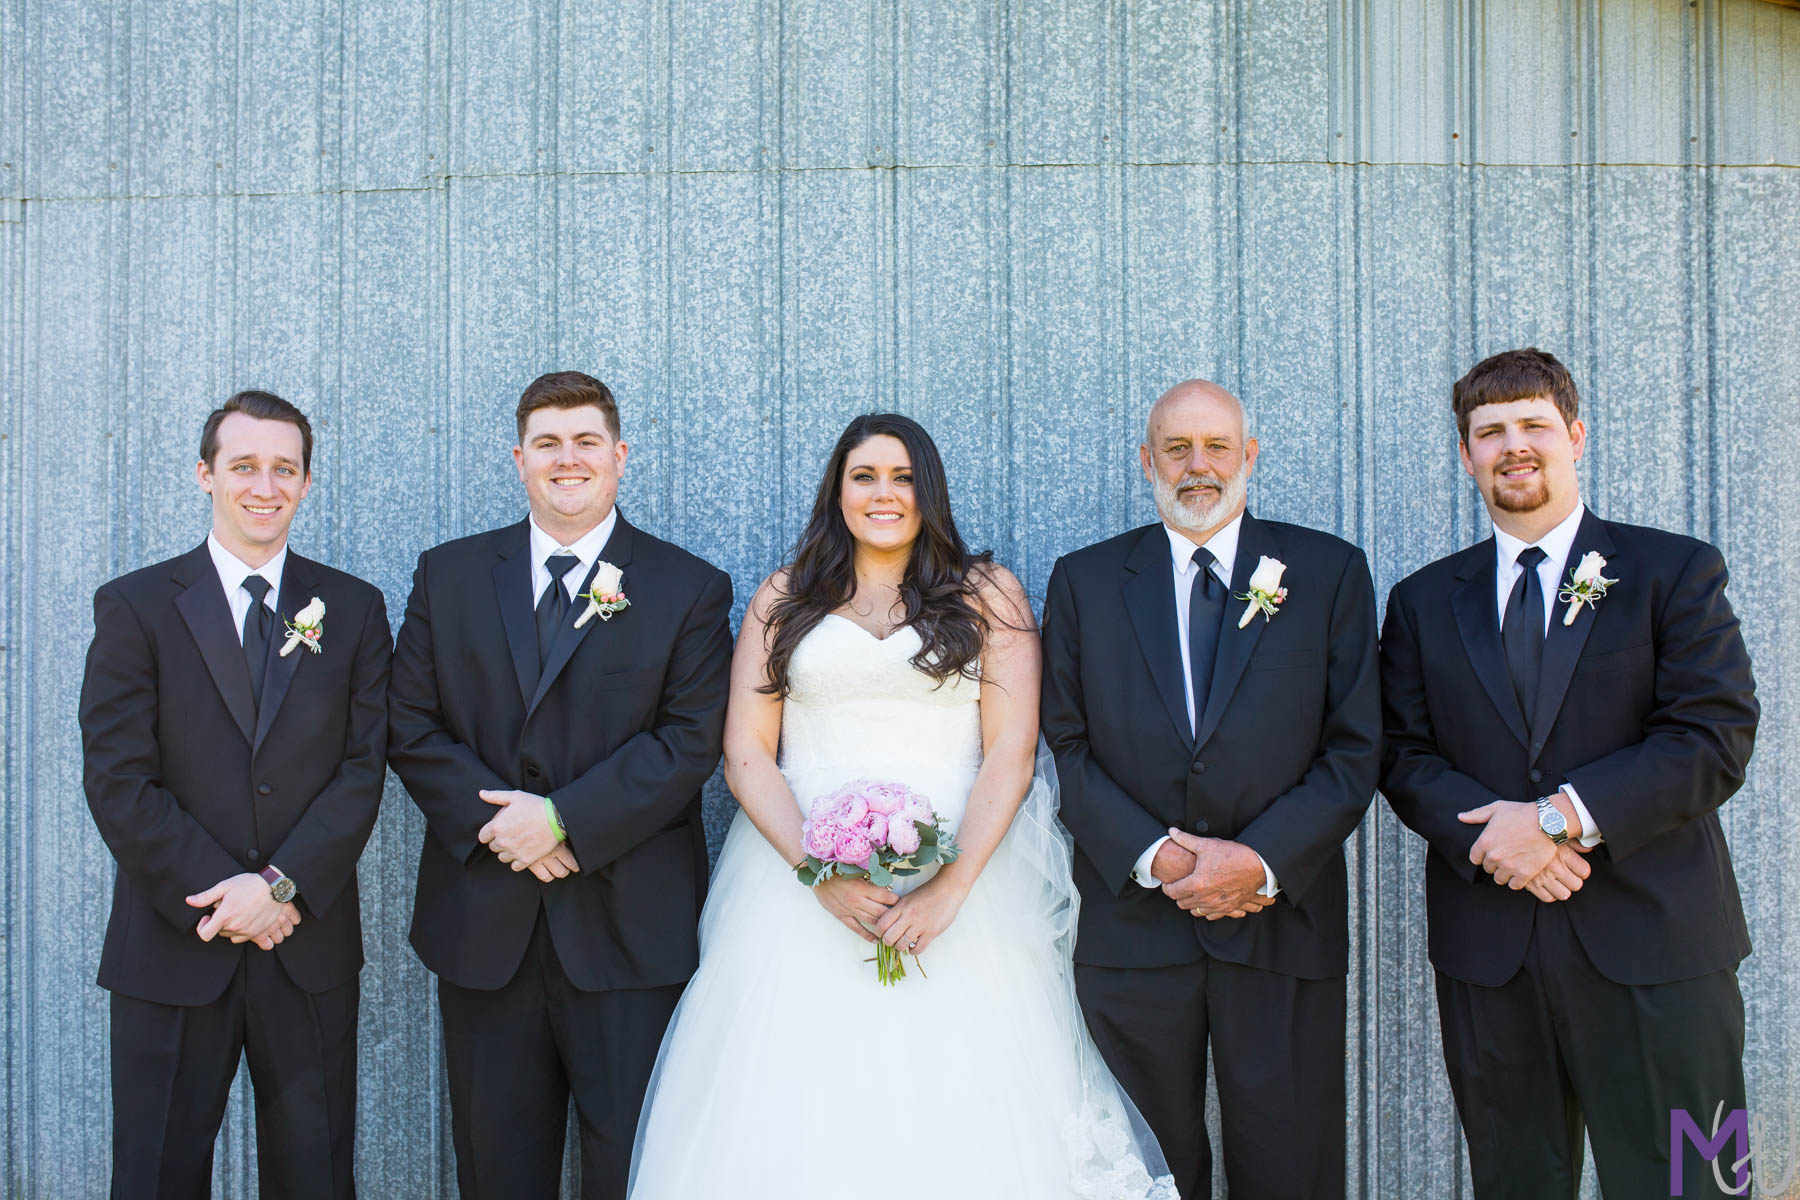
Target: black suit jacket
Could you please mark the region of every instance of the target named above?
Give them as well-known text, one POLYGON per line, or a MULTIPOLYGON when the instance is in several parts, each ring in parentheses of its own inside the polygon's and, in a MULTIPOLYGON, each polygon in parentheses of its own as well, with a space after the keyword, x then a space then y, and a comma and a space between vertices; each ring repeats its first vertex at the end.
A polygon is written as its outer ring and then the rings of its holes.
POLYGON ((1527 730, 1505 666, 1497 609, 1496 550, 1491 539, 1432 563, 1394 586, 1381 640, 1385 735, 1383 789, 1399 818, 1426 839, 1430 960, 1451 978, 1493 987, 1511 978, 1523 961, 1539 900, 1495 883, 1467 857, 1482 827, 1458 822, 1455 814, 1498 800, 1527 802, 1571 783, 1606 839, 1587 857, 1593 873, 1569 903, 1569 918, 1595 966, 1615 983, 1652 984, 1690 978, 1736 964, 1751 951, 1737 886, 1716 809, 1742 785, 1759 713, 1747 651, 1725 593, 1725 562, 1714 546, 1678 534, 1599 520, 1590 511, 1581 521, 1567 563, 1571 569, 1591 550, 1606 556, 1606 576, 1619 580, 1602 600, 1565 626, 1566 603, 1558 601, 1546 640, 1535 727, 1527 730))
POLYGON ((383 598, 377 588, 289 550, 278 596, 278 613, 287 620, 316 596, 327 605, 319 654, 300 647, 282 658, 283 626, 271 640, 259 718, 231 611, 205 543, 193 551, 109 582, 95 595, 95 635, 87 657, 80 707, 86 795, 97 826, 119 866, 99 971, 99 985, 133 997, 171 1005, 202 1005, 220 996, 244 955, 266 952, 220 937, 203 944, 193 931, 204 913, 184 900, 229 877, 274 863, 296 881, 303 921, 273 952, 295 985, 316 993, 353 980, 363 961, 355 865, 375 821, 384 779, 385 701, 391 646, 383 598))
POLYGON ((1076 840, 1074 873, 1083 898, 1075 960, 1101 966, 1158 966, 1197 961, 1204 955, 1303 978, 1327 978, 1347 971, 1345 840, 1373 798, 1378 757, 1379 711, 1373 589, 1362 551, 1334 536, 1289 524, 1260 521, 1245 513, 1230 592, 1243 593, 1261 555, 1282 559, 1289 596, 1274 616, 1237 628, 1244 602, 1230 600, 1197 739, 1187 717, 1168 540, 1161 524, 1141 528, 1063 557, 1053 569, 1045 607, 1042 724, 1062 781, 1062 817, 1076 840), (1146 848, 1172 826, 1249 845, 1271 866, 1282 889, 1276 905, 1243 919, 1211 921, 1191 917, 1161 893, 1132 882, 1132 867, 1146 848))
POLYGON ((729 577, 707 562, 629 525, 621 515, 599 558, 621 568, 628 609, 572 627, 585 602, 577 602, 539 673, 528 522, 449 542, 421 554, 397 647, 390 696, 391 761, 426 820, 410 940, 428 969, 459 986, 491 990, 507 984, 519 966, 541 905, 563 970, 583 990, 653 987, 684 981, 697 966, 697 919, 708 873, 700 791, 720 758, 731 646, 729 577), (477 838, 497 810, 476 794, 483 789, 518 789, 553 798, 582 872, 547 885, 502 863, 477 838))

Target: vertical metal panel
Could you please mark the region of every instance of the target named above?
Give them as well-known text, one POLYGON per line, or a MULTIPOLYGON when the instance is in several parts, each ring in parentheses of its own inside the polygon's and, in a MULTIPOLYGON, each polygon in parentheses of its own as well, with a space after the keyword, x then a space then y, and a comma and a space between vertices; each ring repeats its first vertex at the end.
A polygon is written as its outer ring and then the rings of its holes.
POLYGON ((1800 1019, 1796 1019, 1793 981, 1800 976, 1800 936, 1795 936, 1794 882, 1800 872, 1800 845, 1793 836, 1793 798, 1800 784, 1800 704, 1790 683, 1800 669, 1800 567, 1800 510, 1791 493, 1800 453, 1800 340, 1794 336, 1795 297, 1800 296, 1800 223, 1771 215, 1795 207, 1794 170, 1713 171, 1715 279, 1709 322, 1714 332, 1712 399, 1704 411, 1716 430, 1714 465, 1718 495, 1713 532, 1732 570, 1730 593, 1754 659, 1763 719, 1747 786, 1721 812, 1746 907, 1755 953, 1741 972, 1747 1019, 1746 1069, 1751 1106, 1767 1115, 1775 1149, 1771 1171, 1800 1160, 1788 1147, 1800 1145, 1800 1019))
MULTIPOLYGON (((1475 358, 1508 345, 1542 344, 1574 367, 1591 429, 1583 491, 1600 513, 1712 537, 1727 554, 1766 713, 1747 787, 1722 811, 1758 950, 1743 966, 1751 1098, 1781 1149, 1800 1126, 1800 936, 1791 897, 1800 859, 1785 806, 1800 760, 1800 716, 1785 684, 1800 668, 1800 567, 1795 566, 1800 380, 1800 14, 1750 0, 1084 2, 899 0, 636 0, 616 5, 417 0, 385 5, 0 1, 0 550, 12 566, 1 586, 0 1030, 6 1062, 0 1192, 25 1197, 103 1194, 108 1170, 106 998, 92 983, 112 866, 81 800, 75 696, 94 586, 198 541, 208 517, 191 475, 202 414, 237 386, 272 386, 308 408, 316 427, 315 487, 294 527, 295 544, 376 582, 398 624, 419 549, 520 515, 510 414, 525 381, 555 366, 594 370, 617 390, 632 452, 622 499, 636 521, 705 553, 734 575, 739 610, 805 521, 823 458, 848 415, 890 406, 917 416, 939 437, 965 537, 995 550, 1040 597, 1055 555, 1151 518, 1134 451, 1150 399, 1192 374, 1221 380, 1251 401, 1265 450, 1252 495, 1259 512, 1338 531, 1367 548, 1378 588, 1487 531, 1455 452, 1447 389, 1475 358)), ((1351 843, 1353 956, 1347 1069, 1351 1194, 1361 1198, 1467 1196, 1467 1166, 1441 1063, 1424 937, 1423 847, 1379 801, 1351 843)), ((454 1194, 434 989, 405 940, 422 818, 392 780, 360 873, 365 917, 358 1177, 369 1195, 454 1194)), ((215 1158, 218 1195, 253 1195, 256 1161, 248 1080, 238 1079, 215 1158)), ((715 779, 705 805, 715 841, 733 805, 715 779)))
POLYGON ((667 0, 671 47, 669 132, 667 136, 670 170, 756 171, 778 165, 786 136, 781 124, 781 11, 779 0, 667 0))
POLYGON ((1129 160, 1139 163, 1210 163, 1220 161, 1225 137, 1235 118, 1231 81, 1235 78, 1227 5, 1201 5, 1178 0, 1149 0, 1126 6, 1125 98, 1129 160))
POLYGON ((429 176, 447 169, 437 116, 432 108, 434 65, 431 18, 435 7, 427 0, 388 0, 380 4, 345 5, 343 40, 344 97, 341 139, 345 162, 342 169, 349 186, 358 189, 417 187, 429 176))
POLYGON ((1003 161, 1005 63, 1001 5, 901 3, 899 9, 895 111, 897 162, 914 165, 970 164, 1003 161))
POLYGON ((235 42, 237 31, 234 9, 211 0, 188 3, 141 3, 130 9, 131 61, 129 187, 135 194, 207 194, 228 190, 232 178, 224 173, 234 158, 233 136, 235 59, 219 55, 218 47, 235 42))
POLYGON ((1707 160, 1724 163, 1791 166, 1800 161, 1800 25, 1792 14, 1756 0, 1714 0, 1702 31, 1707 64, 1716 81, 1711 114, 1716 122, 1704 131, 1711 146, 1707 160))
POLYGON ((857 167, 894 162, 893 121, 893 32, 887 25, 892 6, 888 0, 863 0, 858 4, 841 0, 790 0, 782 9, 782 123, 783 165, 791 168, 857 167))
POLYGON ((236 58, 237 108, 235 183, 240 193, 317 191, 327 177, 321 161, 335 132, 335 122, 326 115, 334 96, 337 71, 333 69, 340 29, 324 20, 318 0, 261 0, 238 6, 236 58))
POLYGON ((669 63, 667 17, 660 4, 642 0, 632 4, 572 4, 563 8, 558 41, 558 104, 559 167, 569 171, 646 171, 667 160, 668 149, 663 134, 666 125, 669 63))
POLYGON ((126 14, 101 0, 53 0, 49 3, 27 5, 16 1, 12 6, 23 29, 22 60, 32 67, 19 71, 27 106, 24 116, 22 194, 36 196, 104 196, 124 191, 119 174, 127 139, 120 120, 125 108, 122 94, 126 48, 120 30, 126 14))

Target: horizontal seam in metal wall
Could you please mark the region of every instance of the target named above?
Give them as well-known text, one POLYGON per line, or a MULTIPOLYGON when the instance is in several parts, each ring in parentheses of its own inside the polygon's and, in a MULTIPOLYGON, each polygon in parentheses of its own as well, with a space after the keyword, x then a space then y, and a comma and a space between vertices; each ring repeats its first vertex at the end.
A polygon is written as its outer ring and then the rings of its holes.
POLYGON ((480 172, 432 175, 416 186, 351 187, 302 190, 115 193, 92 195, 0 195, 0 200, 41 202, 288 197, 339 195, 405 194, 435 190, 452 181, 611 178, 660 178, 674 176, 754 176, 890 171, 1116 169, 1122 167, 1274 167, 1289 166, 1430 168, 1500 170, 1586 169, 1749 170, 1800 170, 1800 163, 1761 163, 1693 164, 1653 162, 1471 162, 1467 163, 1297 159, 1241 160, 1143 160, 1104 162, 880 164, 801 167, 729 168, 671 168, 644 170, 563 170, 520 172, 480 172))

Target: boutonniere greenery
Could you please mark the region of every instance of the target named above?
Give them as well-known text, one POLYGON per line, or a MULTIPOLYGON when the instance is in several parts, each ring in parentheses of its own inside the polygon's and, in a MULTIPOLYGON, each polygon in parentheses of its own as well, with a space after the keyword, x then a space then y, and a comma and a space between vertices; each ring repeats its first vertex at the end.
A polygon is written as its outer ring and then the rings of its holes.
POLYGON ((1281 560, 1261 555, 1258 565, 1251 576, 1245 593, 1238 594, 1235 598, 1249 602, 1238 622, 1238 628, 1245 628, 1259 610, 1270 620, 1288 596, 1288 590, 1280 582, 1286 566, 1281 560))
POLYGON ((290 620, 283 620, 288 635, 280 653, 284 658, 299 646, 304 645, 313 653, 322 653, 322 623, 327 608, 319 597, 315 597, 290 620))
POLYGON ((1589 551, 1571 572, 1569 581, 1559 590, 1558 598, 1569 603, 1563 622, 1565 626, 1572 624, 1584 605, 1596 607, 1611 586, 1617 583, 1617 579, 1604 577, 1606 559, 1597 552, 1589 551))
POLYGON ((576 628, 580 628, 591 618, 598 615, 603 622, 611 619, 614 614, 630 606, 630 602, 622 591, 622 569, 605 561, 597 563, 589 591, 580 594, 579 598, 588 600, 588 606, 573 623, 576 628))

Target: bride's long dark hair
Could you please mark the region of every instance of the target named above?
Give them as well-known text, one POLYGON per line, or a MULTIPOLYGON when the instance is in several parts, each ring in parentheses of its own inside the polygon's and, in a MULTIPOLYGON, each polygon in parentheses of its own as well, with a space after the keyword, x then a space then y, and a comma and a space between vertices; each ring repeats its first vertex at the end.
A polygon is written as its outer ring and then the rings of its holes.
POLYGON ((769 608, 766 631, 768 681, 760 691, 786 697, 791 687, 789 668, 796 646, 824 617, 850 600, 855 592, 854 541, 841 512, 842 477, 849 454, 871 438, 883 435, 896 438, 905 446, 913 477, 913 497, 921 522, 898 593, 906 614, 902 624, 913 626, 920 636, 920 646, 910 664, 941 683, 956 674, 974 679, 988 625, 978 601, 976 568, 991 561, 991 552, 970 553, 958 532, 951 511, 943 462, 929 434, 915 421, 900 414, 882 413, 854 417, 838 439, 820 481, 811 515, 794 548, 785 581, 769 608))

